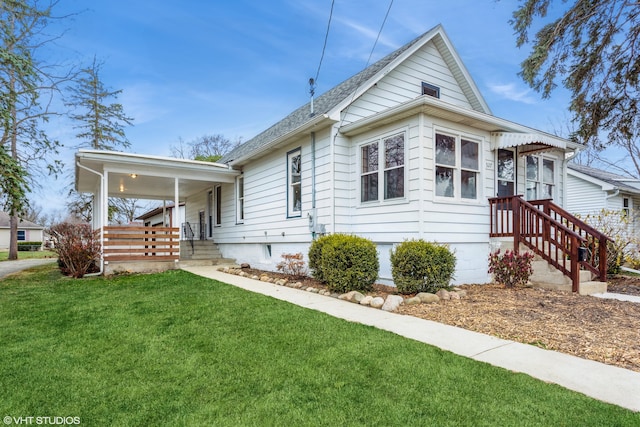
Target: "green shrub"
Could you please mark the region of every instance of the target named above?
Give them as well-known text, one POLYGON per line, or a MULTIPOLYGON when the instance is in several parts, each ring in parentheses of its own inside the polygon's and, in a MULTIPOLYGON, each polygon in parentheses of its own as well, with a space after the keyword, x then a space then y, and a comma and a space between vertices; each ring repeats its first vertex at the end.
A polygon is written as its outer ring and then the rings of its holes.
POLYGON ((331 291, 344 293, 354 290, 368 291, 372 289, 373 284, 378 276, 379 263, 375 244, 366 238, 352 235, 334 234, 328 236, 321 241, 320 259, 315 271, 319 270, 324 282, 331 291))
POLYGON ((42 242, 35 241, 31 242, 30 242, 24 241, 26 242, 18 242, 17 245, 17 250, 20 251, 37 251, 41 250, 42 246, 42 242))
POLYGON ((410 294, 420 292, 435 292, 439 289, 448 287, 455 270, 456 258, 446 245, 428 242, 421 239, 417 240, 412 239, 401 243, 391 250, 390 258, 392 270, 392 278, 400 294, 410 294))
POLYGON ((316 239, 311 243, 308 254, 308 266, 311 271, 314 278, 322 282, 325 282, 322 272, 320 261, 322 249, 326 241, 331 239, 333 235, 325 235, 316 239))

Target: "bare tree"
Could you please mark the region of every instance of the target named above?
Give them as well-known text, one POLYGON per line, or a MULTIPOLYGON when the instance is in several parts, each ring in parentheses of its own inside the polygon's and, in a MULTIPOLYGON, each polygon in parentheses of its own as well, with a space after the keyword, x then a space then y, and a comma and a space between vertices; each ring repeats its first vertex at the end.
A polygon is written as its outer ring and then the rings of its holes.
POLYGON ((185 144, 182 138, 179 138, 178 145, 170 147, 173 156, 179 158, 187 158, 195 160, 214 162, 218 161, 226 154, 236 147, 241 144, 242 140, 240 137, 233 142, 219 133, 215 135, 205 135, 185 144))

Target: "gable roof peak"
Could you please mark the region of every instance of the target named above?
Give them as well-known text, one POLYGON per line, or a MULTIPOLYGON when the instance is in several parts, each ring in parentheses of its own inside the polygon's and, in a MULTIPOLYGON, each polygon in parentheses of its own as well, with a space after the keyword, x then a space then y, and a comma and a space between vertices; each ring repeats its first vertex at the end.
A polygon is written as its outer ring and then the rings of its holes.
POLYGON ((492 114, 488 106, 454 48, 441 24, 439 24, 352 76, 313 99, 315 113, 311 114, 311 101, 298 108, 283 119, 233 150, 222 158, 219 162, 242 164, 242 162, 268 149, 284 137, 312 122, 319 120, 323 117, 327 119, 335 117, 361 94, 378 82, 384 75, 395 68, 406 59, 429 42, 433 42, 469 100, 474 110, 487 114, 492 114))

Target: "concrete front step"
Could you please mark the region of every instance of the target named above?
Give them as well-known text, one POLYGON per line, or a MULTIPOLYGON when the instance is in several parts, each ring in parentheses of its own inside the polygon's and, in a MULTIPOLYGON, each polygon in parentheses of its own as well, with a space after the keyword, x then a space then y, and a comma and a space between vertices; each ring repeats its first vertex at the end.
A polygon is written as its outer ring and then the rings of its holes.
POLYGON ((205 259, 200 260, 190 259, 183 259, 179 260, 178 265, 179 268, 189 267, 196 266, 201 266, 224 265, 235 265, 235 260, 226 258, 219 258, 217 259, 209 259, 205 260, 205 259))

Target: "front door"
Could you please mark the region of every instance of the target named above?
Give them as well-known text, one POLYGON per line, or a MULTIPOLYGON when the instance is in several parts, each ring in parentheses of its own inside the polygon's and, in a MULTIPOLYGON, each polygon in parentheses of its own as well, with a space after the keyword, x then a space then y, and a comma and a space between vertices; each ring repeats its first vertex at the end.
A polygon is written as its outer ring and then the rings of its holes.
POLYGON ((506 149, 498 149, 497 156, 497 178, 496 176, 497 183, 496 196, 500 197, 516 195, 517 164, 514 151, 506 149))

